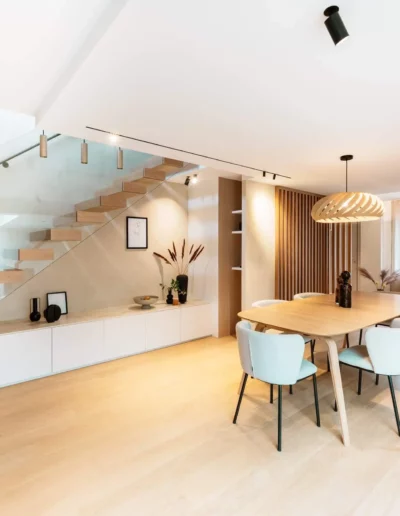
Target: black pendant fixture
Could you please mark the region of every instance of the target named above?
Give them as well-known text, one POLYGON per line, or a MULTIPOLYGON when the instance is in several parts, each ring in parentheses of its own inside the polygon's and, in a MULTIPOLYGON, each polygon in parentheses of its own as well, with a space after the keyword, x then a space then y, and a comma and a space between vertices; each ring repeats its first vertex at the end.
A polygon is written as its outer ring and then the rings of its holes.
POLYGON ((324 14, 328 18, 325 20, 325 24, 332 39, 335 45, 337 45, 344 40, 349 37, 347 30, 340 16, 338 6, 331 6, 325 9, 324 14))

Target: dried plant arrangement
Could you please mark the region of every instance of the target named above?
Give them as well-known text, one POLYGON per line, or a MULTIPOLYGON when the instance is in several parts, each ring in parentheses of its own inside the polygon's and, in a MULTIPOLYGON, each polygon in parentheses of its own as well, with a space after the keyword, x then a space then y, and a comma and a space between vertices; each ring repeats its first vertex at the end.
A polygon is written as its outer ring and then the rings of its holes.
POLYGON ((204 246, 200 244, 196 249, 192 243, 189 252, 187 252, 186 245, 186 241, 184 238, 183 240, 180 253, 178 254, 176 247, 174 242, 172 242, 172 248, 167 248, 167 257, 156 252, 152 254, 163 262, 171 266, 176 270, 177 274, 186 274, 188 270, 190 264, 194 263, 198 258, 204 250, 204 246))
POLYGON ((359 269, 361 276, 371 281, 376 286, 377 290, 382 291, 389 285, 400 279, 400 270, 396 270, 391 273, 389 269, 381 269, 379 277, 380 281, 376 281, 375 279, 367 269, 361 266, 359 269))

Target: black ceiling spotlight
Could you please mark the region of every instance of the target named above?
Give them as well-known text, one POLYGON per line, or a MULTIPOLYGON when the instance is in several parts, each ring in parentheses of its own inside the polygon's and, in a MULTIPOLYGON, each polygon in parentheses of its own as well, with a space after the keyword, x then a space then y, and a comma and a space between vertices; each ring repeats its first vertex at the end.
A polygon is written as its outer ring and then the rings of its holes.
POLYGON ((276 174, 273 174, 273 180, 276 180, 276 174))
POLYGON ((187 176, 184 183, 186 185, 184 186, 189 186, 190 182, 190 176, 187 176))
POLYGON ((339 14, 339 6, 331 6, 325 9, 324 14, 328 18, 325 20, 325 24, 335 45, 337 45, 344 40, 350 36, 339 14))
POLYGON ((266 175, 266 171, 263 171, 263 176, 265 179, 266 175))
POLYGON ((2 162, 2 166, 5 168, 8 168, 9 167, 9 163, 7 161, 3 161, 5 162, 2 162))

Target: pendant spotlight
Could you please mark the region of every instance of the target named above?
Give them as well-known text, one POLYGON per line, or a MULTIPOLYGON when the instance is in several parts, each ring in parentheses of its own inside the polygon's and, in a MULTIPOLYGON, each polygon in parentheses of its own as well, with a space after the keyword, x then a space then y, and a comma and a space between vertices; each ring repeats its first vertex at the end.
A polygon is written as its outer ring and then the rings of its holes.
POLYGON ((84 139, 82 143, 81 144, 81 163, 84 164, 88 164, 88 145, 84 139))
POLYGON ((47 137, 44 133, 44 131, 43 131, 41 136, 40 134, 40 143, 39 148, 40 146, 40 157, 43 158, 47 158, 47 137))
POLYGON ((184 183, 186 185, 184 186, 189 186, 190 182, 190 176, 187 176, 184 183))
POLYGON ((330 35, 335 45, 337 45, 349 37, 349 34, 340 16, 338 6, 331 6, 325 9, 324 14, 328 18, 325 20, 325 24, 330 35))
MULTIPOLYGON (((278 174, 274 173, 271 175, 273 176, 272 179, 275 180, 276 180, 277 175, 278 174)), ((265 178, 267 174, 267 172, 265 171, 263 171, 263 177, 265 178)))
POLYGON ((117 169, 121 170, 124 168, 123 165, 123 151, 119 146, 117 156, 117 169))

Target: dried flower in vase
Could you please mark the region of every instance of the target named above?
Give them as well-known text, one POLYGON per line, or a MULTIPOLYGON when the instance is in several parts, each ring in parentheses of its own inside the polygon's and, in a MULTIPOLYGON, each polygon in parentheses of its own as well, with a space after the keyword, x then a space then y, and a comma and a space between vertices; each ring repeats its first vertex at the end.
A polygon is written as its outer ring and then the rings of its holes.
POLYGON ((376 287, 378 291, 384 291, 385 287, 391 284, 400 279, 400 270, 397 270, 390 273, 389 269, 382 269, 379 275, 380 281, 376 281, 366 268, 360 267, 359 270, 361 276, 371 281, 376 287))

